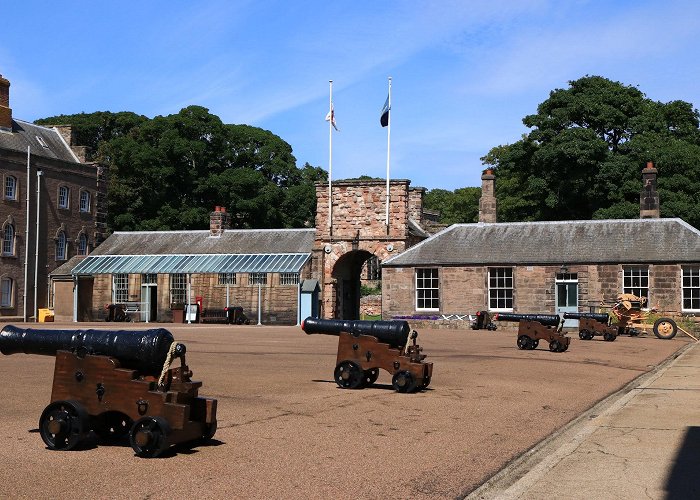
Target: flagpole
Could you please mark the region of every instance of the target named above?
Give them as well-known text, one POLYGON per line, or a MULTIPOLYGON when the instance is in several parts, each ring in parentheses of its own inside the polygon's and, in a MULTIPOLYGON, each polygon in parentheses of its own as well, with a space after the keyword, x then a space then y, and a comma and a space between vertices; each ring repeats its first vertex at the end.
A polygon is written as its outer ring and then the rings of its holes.
POLYGON ((332 237, 332 144, 333 112, 332 87, 333 81, 329 79, 329 114, 330 118, 329 123, 329 165, 328 188, 328 201, 329 205, 328 210, 328 219, 329 233, 332 237))
POLYGON ((386 175, 386 226, 387 234, 389 234, 389 222, 390 200, 390 141, 391 119, 391 90, 392 78, 389 76, 388 81, 389 88, 388 95, 388 107, 387 140, 387 152, 386 175))

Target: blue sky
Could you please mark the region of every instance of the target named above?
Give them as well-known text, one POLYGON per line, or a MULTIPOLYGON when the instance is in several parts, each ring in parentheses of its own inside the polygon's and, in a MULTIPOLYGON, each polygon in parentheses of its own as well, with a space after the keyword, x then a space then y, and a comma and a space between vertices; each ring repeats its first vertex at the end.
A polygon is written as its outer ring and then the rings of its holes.
POLYGON ((333 178, 386 175, 387 130, 379 125, 380 112, 387 96, 388 76, 392 76, 391 178, 411 179, 411 185, 452 190, 480 184, 481 158, 494 146, 515 142, 527 130, 521 123, 553 90, 587 74, 603 76, 638 88, 655 101, 686 100, 698 108, 700 29, 700 2, 667 0, 608 1, 596 0, 385 1, 377 0, 334 1, 246 0, 188 2, 152 0, 132 2, 1 0, 0 73, 11 81, 10 98, 14 118, 30 121, 59 114, 101 111, 131 111, 151 117, 172 114, 191 104, 204 106, 227 123, 245 123, 272 131, 291 145, 300 167, 305 162, 328 169, 328 124, 329 80, 333 79, 333 98, 339 132, 333 134, 333 178))

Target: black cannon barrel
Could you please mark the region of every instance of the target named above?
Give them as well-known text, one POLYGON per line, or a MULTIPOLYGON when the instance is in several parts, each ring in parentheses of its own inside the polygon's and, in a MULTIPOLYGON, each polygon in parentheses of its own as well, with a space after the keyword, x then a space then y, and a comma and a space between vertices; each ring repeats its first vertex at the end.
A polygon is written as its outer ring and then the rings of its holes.
POLYGON ((171 345, 174 341, 173 335, 167 330, 163 328, 143 330, 62 330, 24 329, 8 324, 0 332, 0 353, 7 355, 19 353, 55 356, 56 352, 60 350, 70 351, 79 355, 90 354, 110 356, 119 360, 122 367, 137 370, 145 374, 157 375, 161 371, 171 345))
POLYGON ((497 313, 494 317, 495 320, 504 321, 521 321, 521 320, 538 322, 547 326, 558 326, 561 320, 560 315, 536 314, 528 314, 506 313, 497 313))
POLYGON ((410 331, 410 327, 408 322, 400 320, 369 321, 365 320, 339 320, 321 319, 309 317, 302 322, 302 329, 308 334, 314 334, 339 335, 342 331, 356 336, 363 335, 373 336, 381 342, 388 344, 396 348, 401 347, 406 345, 410 331))
POLYGON ((588 312, 590 313, 582 312, 565 312, 562 316, 566 319, 579 319, 586 318, 590 319, 606 324, 609 322, 609 317, 608 313, 596 313, 588 312))

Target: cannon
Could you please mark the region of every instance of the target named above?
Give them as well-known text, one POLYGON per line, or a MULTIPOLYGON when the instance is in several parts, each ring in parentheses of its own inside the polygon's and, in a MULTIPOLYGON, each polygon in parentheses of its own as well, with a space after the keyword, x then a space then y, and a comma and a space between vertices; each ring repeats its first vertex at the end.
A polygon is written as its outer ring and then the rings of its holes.
POLYGON ((537 347, 541 338, 549 343, 549 350, 553 352, 562 352, 568 350, 570 339, 561 333, 561 320, 560 315, 536 314, 496 313, 493 320, 519 322, 517 345, 519 349, 531 350, 537 347))
POLYGON ((163 328, 143 330, 58 330, 24 329, 7 324, 0 332, 0 353, 7 355, 21 353, 52 356, 56 357, 51 399, 39 418, 39 434, 50 450, 71 450, 79 448, 93 432, 100 439, 115 441, 127 439, 137 456, 147 458, 159 456, 173 445, 182 443, 195 444, 209 441, 216 431, 216 400, 197 396, 202 382, 191 380, 192 373, 186 365, 184 344, 175 342, 171 333, 163 328), (180 358, 180 367, 170 367, 175 358, 180 358))
POLYGON ((478 330, 485 329, 491 331, 496 331, 496 324, 492 320, 491 316, 487 310, 477 311, 475 318, 470 325, 473 330, 478 330))
POLYGON ((652 324, 647 323, 650 312, 655 311, 654 309, 647 309, 647 298, 642 296, 637 296, 632 294, 624 293, 617 295, 615 303, 611 306, 601 304, 602 307, 610 307, 611 311, 611 315, 616 319, 617 325, 618 335, 626 334, 632 336, 636 336, 651 329, 656 337, 662 339, 672 339, 676 335, 679 328, 673 319, 665 317, 660 317, 652 324))
POLYGON ((309 317, 302 322, 302 330, 308 334, 321 334, 338 336, 339 340, 334 379, 339 387, 347 389, 357 389, 370 386, 377 381, 380 367, 392 374, 392 386, 397 392, 406 393, 427 388, 431 381, 433 364, 425 361, 426 355, 422 354, 422 349, 417 343, 417 332, 411 332, 407 321, 396 321, 328 320, 309 317))
POLYGON ((566 319, 575 319, 579 321, 579 337, 583 340, 590 340, 597 336, 602 336, 605 341, 613 341, 617 338, 618 332, 618 328, 611 325, 611 321, 610 316, 606 313, 593 313, 565 312, 563 316, 566 319))

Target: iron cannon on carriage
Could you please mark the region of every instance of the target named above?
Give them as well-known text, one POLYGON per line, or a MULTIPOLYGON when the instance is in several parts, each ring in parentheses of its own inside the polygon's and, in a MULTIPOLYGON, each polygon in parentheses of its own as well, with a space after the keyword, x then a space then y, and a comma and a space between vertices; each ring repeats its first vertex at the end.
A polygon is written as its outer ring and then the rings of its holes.
POLYGON ((549 345, 549 350, 553 352, 562 352, 568 350, 570 339, 561 333, 562 323, 559 315, 535 314, 496 313, 493 320, 502 321, 510 321, 519 323, 518 330, 517 347, 521 349, 530 350, 537 348, 540 340, 545 340, 549 345))
POLYGON ((579 321, 579 338, 583 340, 591 340, 596 336, 602 336, 605 341, 613 341, 617 338, 618 332, 618 328, 612 325, 610 316, 606 313, 591 313, 565 312, 563 316, 566 319, 574 319, 579 321))

